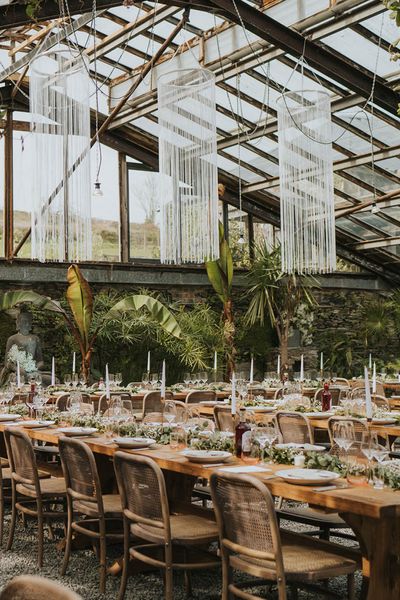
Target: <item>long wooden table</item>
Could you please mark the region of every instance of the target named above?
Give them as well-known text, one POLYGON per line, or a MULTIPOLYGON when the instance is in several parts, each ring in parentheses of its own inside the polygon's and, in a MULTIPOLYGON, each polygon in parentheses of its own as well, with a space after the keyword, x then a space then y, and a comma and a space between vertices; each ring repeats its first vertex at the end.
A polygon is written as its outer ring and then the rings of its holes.
MULTIPOLYGON (((280 465, 270 465, 270 472, 255 475, 264 482, 273 495, 318 506, 325 510, 338 512, 355 533, 361 546, 363 575, 370 584, 363 587, 363 598, 370 600, 399 600, 400 596, 400 493, 388 489, 376 490, 370 487, 360 487, 356 486, 320 492, 309 486, 300 486, 286 483, 280 478, 274 475, 277 470, 284 467, 280 465)), ((173 484, 175 499, 179 500, 178 489, 184 501, 185 490, 189 490, 196 477, 207 478, 221 467, 206 468, 202 465, 192 463, 167 446, 158 446, 149 449, 129 451, 150 457, 156 461, 167 476, 167 483, 173 484)), ((110 471, 105 478, 106 465, 111 466, 110 461, 118 447, 102 437, 87 437, 83 439, 94 452, 106 485, 110 484, 110 471)), ((27 429, 31 438, 52 444, 57 444, 59 435, 55 427, 40 429, 27 429)), ((234 459, 233 464, 242 464, 238 459, 234 459)), ((6 425, 0 424, 0 434, 6 425)))

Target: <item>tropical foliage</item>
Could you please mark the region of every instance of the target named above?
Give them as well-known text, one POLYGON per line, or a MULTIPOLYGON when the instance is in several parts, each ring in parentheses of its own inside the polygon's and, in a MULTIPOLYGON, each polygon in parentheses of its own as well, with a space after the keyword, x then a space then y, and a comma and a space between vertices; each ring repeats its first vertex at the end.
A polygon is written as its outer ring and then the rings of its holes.
POLYGON ((316 306, 316 302, 312 290, 312 286, 316 287, 316 280, 310 277, 284 274, 281 269, 281 261, 280 246, 270 250, 265 242, 260 242, 255 247, 255 259, 247 276, 249 285, 247 293, 250 300, 247 312, 247 321, 249 325, 259 323, 263 324, 269 319, 277 334, 279 342, 282 366, 288 363, 288 343, 291 326, 294 322, 299 306, 304 305, 308 307, 316 306))
POLYGON ((232 254, 228 243, 225 238, 223 225, 220 221, 219 226, 219 240, 220 258, 216 261, 210 261, 206 262, 207 274, 211 284, 223 306, 222 316, 224 336, 224 345, 227 367, 228 378, 235 367, 235 359, 237 352, 235 346, 235 327, 233 313, 232 293, 233 275, 233 263, 232 254))
POLYGON ((146 295, 134 295, 126 297, 113 305, 103 317, 103 321, 94 328, 92 326, 94 301, 91 288, 77 265, 70 265, 67 275, 68 285, 66 296, 69 309, 65 310, 59 302, 30 291, 8 292, 0 294, 0 310, 9 310, 24 303, 31 303, 41 309, 59 313, 63 318, 76 342, 80 351, 82 359, 81 369, 86 381, 90 375, 90 364, 95 342, 101 328, 105 321, 114 319, 118 316, 145 308, 154 322, 158 324, 165 332, 177 338, 181 337, 181 330, 173 314, 157 299, 146 295))

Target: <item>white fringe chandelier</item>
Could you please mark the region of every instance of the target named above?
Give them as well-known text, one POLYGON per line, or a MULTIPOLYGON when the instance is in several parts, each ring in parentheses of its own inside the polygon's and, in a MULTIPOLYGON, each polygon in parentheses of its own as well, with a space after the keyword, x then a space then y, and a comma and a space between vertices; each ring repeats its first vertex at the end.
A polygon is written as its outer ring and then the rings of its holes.
POLYGON ((32 117, 33 154, 32 187, 33 202, 32 219, 32 241, 31 256, 40 260, 71 261, 89 260, 91 256, 91 206, 90 177, 90 114, 88 65, 84 63, 85 58, 75 50, 56 48, 37 56, 31 63, 30 82, 30 109, 32 117))
POLYGON ((326 273, 334 271, 336 267, 336 255, 331 125, 331 111, 329 95, 325 92, 302 90, 284 93, 277 101, 278 115, 280 195, 282 271, 289 274, 326 273))
POLYGON ((219 256, 217 165, 215 81, 214 73, 200 68, 180 70, 164 74, 158 80, 159 160, 159 170, 163 180, 163 196, 160 200, 161 207, 160 232, 160 257, 162 263, 202 263, 208 260, 217 260, 219 256))

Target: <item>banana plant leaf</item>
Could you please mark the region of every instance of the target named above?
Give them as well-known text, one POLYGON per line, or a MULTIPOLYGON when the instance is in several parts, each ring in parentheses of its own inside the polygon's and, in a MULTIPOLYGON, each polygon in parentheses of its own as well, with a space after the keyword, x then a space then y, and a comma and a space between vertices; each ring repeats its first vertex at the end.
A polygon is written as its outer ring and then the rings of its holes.
POLYGON ((165 331, 177 338, 181 338, 181 328, 173 315, 164 304, 151 296, 138 294, 140 295, 133 295, 118 302, 106 313, 105 318, 114 317, 122 313, 133 310, 138 311, 143 308, 147 309, 153 319, 158 322, 165 331))
POLYGON ((230 297, 232 289, 233 273, 233 261, 231 251, 227 242, 224 236, 224 231, 222 223, 219 223, 219 235, 220 257, 217 261, 210 261, 206 262, 206 268, 208 277, 215 291, 223 303, 227 302, 230 297))
POLYGON ((6 311, 12 309, 21 304, 28 303, 32 304, 44 310, 47 310, 64 314, 64 311, 59 303, 33 291, 27 290, 21 290, 17 291, 11 291, 0 293, 0 311, 6 311))
POLYGON ((93 310, 93 298, 89 284, 85 278, 77 265, 72 265, 68 268, 67 277, 69 285, 66 294, 67 300, 74 318, 75 323, 80 335, 84 349, 87 349, 89 345, 89 333, 92 320, 93 310))

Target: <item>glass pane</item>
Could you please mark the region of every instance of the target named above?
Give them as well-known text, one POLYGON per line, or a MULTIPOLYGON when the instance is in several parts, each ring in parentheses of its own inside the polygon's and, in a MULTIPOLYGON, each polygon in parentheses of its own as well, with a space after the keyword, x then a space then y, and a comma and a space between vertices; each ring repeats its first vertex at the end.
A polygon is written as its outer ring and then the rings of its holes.
MULTIPOLYGON (((31 226, 31 194, 29 177, 25 176, 30 173, 32 168, 31 163, 33 140, 31 135, 27 132, 14 131, 13 138, 13 195, 14 209, 13 213, 14 229, 14 249, 31 226)), ((23 258, 31 258, 31 238, 29 237, 18 253, 18 257, 23 258)))
POLYGON ((161 187, 161 182, 159 173, 146 170, 128 170, 129 194, 129 224, 130 258, 159 259, 160 255, 159 198, 162 191, 161 187))
MULTIPOLYGON (((101 145, 102 157, 99 178, 101 185, 103 196, 92 196, 92 252, 94 261, 110 261, 114 262, 120 260, 120 247, 119 196, 118 153, 107 146, 101 145)), ((95 182, 97 167, 96 145, 92 150, 91 154, 92 166, 92 178, 95 182)))

